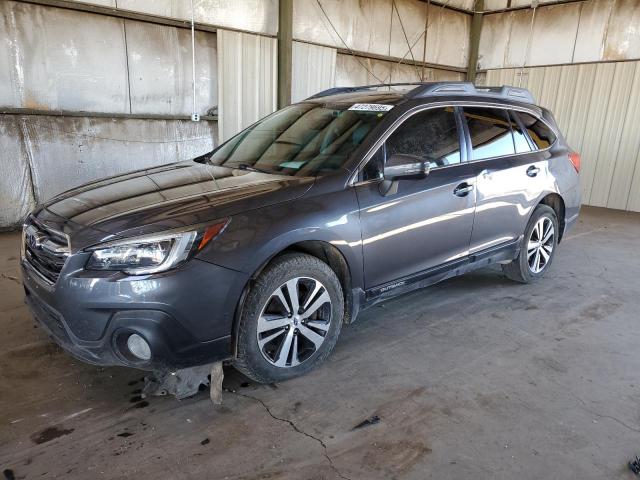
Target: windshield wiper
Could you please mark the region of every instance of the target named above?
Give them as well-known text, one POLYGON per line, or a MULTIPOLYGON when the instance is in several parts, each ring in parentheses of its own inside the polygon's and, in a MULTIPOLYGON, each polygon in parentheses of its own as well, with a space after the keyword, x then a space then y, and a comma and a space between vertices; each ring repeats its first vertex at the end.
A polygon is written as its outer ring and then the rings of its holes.
POLYGON ((249 164, 241 163, 242 164, 238 164, 235 168, 242 170, 261 173, 269 174, 273 174, 273 172, 250 165, 249 164))

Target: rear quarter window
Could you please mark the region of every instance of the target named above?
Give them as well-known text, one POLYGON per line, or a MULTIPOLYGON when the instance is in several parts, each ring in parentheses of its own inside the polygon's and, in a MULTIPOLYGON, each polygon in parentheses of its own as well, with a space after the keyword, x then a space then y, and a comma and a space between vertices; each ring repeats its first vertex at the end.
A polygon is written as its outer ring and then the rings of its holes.
POLYGON ((539 151, 550 147, 555 142, 557 138, 553 131, 544 122, 532 115, 522 112, 514 112, 520 119, 533 143, 534 143, 539 151))

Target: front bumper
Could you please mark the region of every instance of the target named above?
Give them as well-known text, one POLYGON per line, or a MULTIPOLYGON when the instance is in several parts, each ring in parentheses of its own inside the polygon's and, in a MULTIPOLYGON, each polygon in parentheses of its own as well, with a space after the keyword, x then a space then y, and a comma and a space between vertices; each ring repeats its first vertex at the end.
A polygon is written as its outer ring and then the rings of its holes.
POLYGON ((145 370, 170 370, 204 364, 230 358, 232 354, 231 334, 236 307, 248 275, 195 259, 172 271, 159 274, 143 276, 128 276, 119 272, 84 271, 86 260, 83 255, 74 255, 68 259, 56 283, 51 285, 26 261, 21 262, 26 302, 38 322, 61 347, 80 360, 96 365, 133 367, 145 370), (152 356, 150 361, 139 361, 126 350, 126 339, 132 332, 142 336, 150 346, 152 356))

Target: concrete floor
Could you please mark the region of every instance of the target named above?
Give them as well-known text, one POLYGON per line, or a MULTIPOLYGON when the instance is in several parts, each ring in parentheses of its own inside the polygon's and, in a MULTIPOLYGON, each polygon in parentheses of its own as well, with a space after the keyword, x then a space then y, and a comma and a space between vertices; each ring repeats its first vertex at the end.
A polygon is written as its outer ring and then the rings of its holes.
POLYGON ((118 368, 105 369, 84 365, 65 355, 37 328, 23 304, 17 264, 18 234, 0 235, 0 469, 11 469, 16 478, 46 478, 373 479, 571 479, 633 478, 626 463, 640 452, 640 289, 639 274, 640 215, 585 208, 579 226, 567 236, 545 281, 527 287, 509 282, 495 269, 484 270, 387 302, 363 313, 358 323, 345 329, 334 353, 325 365, 305 377, 273 386, 252 385, 230 368, 226 370, 224 405, 214 409, 205 392, 181 402, 164 397, 139 400, 140 372, 118 368), (357 424, 377 414, 380 423, 356 429, 357 424))

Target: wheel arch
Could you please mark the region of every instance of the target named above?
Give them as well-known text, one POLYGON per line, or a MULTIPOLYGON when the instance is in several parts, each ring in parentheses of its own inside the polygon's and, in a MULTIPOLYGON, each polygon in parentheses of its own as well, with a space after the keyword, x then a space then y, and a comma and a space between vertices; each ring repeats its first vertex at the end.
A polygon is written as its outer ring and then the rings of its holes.
POLYGON ((351 268, 344 254, 335 246, 325 240, 302 240, 290 244, 276 252, 260 264, 247 281, 244 287, 234 315, 232 330, 232 354, 234 358, 237 354, 238 326, 247 295, 256 279, 267 266, 277 258, 288 253, 301 253, 313 256, 327 264, 335 273, 342 287, 344 300, 345 323, 351 323, 355 320, 360 304, 360 299, 354 294, 353 279, 351 268))
POLYGON ((558 193, 552 192, 543 197, 538 204, 543 204, 548 206, 552 208, 556 214, 560 231, 558 237, 558 244, 562 239, 565 228, 565 203, 563 199, 558 193))

